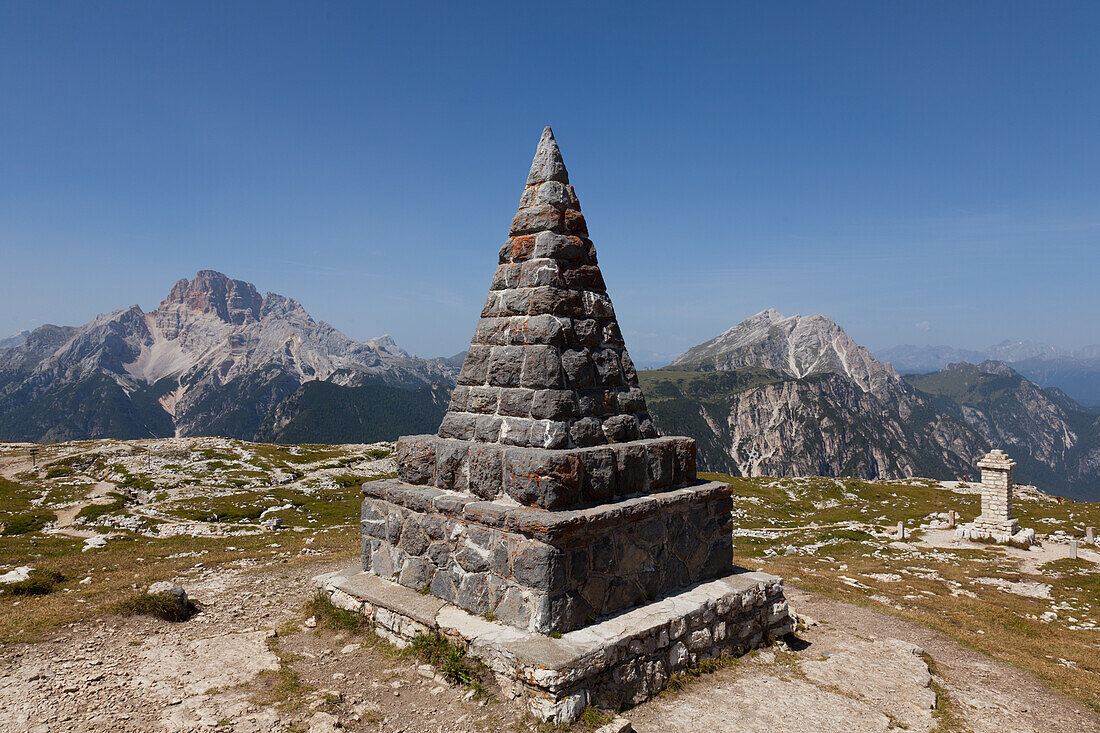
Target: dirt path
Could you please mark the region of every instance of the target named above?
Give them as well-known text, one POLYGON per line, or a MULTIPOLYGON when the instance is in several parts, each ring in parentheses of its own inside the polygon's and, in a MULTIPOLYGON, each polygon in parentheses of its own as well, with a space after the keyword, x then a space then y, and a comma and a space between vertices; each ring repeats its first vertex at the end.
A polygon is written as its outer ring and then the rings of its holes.
POLYGON ((791 607, 819 622, 798 635, 806 644, 774 661, 769 651, 735 667, 700 678, 681 693, 661 696, 627 713, 638 733, 708 731, 783 731, 787 733, 845 733, 852 731, 932 731, 938 722, 927 705, 934 690, 929 686, 928 669, 917 653, 924 651, 932 658, 937 674, 936 682, 948 695, 938 703, 953 713, 960 729, 980 733, 1100 730, 1100 717, 1083 706, 1047 688, 1026 673, 971 650, 926 627, 863 608, 819 597, 788 586, 791 607))
MULTIPOLYGON (((110 503, 111 499, 107 499, 108 493, 117 489, 114 483, 102 481, 95 484, 85 495, 86 501, 79 502, 71 506, 58 509, 54 512, 57 518, 55 525, 51 531, 55 533, 62 534, 78 538, 85 538, 95 536, 97 532, 90 530, 73 529, 72 526, 79 512, 87 506, 110 503)), ((91 481, 95 479, 83 476, 76 476, 91 481)))
MULTIPOLYGON (((73 624, 46 642, 0 647, 0 731, 240 731, 332 730, 336 720, 349 731, 419 732, 530 731, 519 703, 504 699, 488 705, 470 697, 467 689, 446 684, 430 669, 346 633, 319 632, 301 627, 303 605, 310 596, 309 578, 347 563, 289 566, 273 564, 258 570, 196 567, 177 578, 203 607, 201 612, 185 623, 173 624, 147 618, 110 617, 73 624), (272 631, 283 629, 272 645, 272 631)), ((1100 730, 1100 717, 1008 665, 978 654, 927 628, 870 610, 818 597, 789 586, 792 607, 816 621, 788 651, 773 648, 690 682, 685 689, 658 697, 625 713, 639 733, 714 731, 778 731, 812 733, 907 730, 911 733, 931 733, 940 721, 933 712, 937 694, 922 652, 930 654, 947 697, 938 703, 954 712, 962 731, 1100 730)))
POLYGON ((301 617, 301 609, 310 595, 309 578, 337 567, 325 564, 285 568, 277 565, 251 572, 224 568, 196 570, 179 579, 203 610, 185 623, 169 623, 145 617, 111 617, 74 624, 58 633, 52 640, 35 644, 9 644, 0 649, 0 731, 233 731, 243 733, 295 730, 333 730, 327 715, 350 731, 501 731, 523 716, 518 704, 505 700, 489 705, 468 698, 468 690, 442 682, 412 659, 392 657, 384 650, 363 646, 347 634, 298 629, 276 641, 281 660, 268 645, 274 629, 301 617))
MULTIPOLYGON (((1021 569, 1025 572, 1038 574, 1043 564, 1072 556, 1072 548, 1067 544, 1047 540, 1027 550, 1012 546, 995 546, 1006 555, 1019 560, 1021 569)), ((954 536, 954 530, 927 530, 920 539, 910 543, 919 546, 951 549, 968 548, 989 549, 992 545, 956 540, 954 536)), ((1100 565, 1100 552, 1095 547, 1079 544, 1076 557, 1100 565)))
POLYGON ((953 700, 967 728, 977 733, 1003 731, 1100 730, 1100 717, 1082 705, 1046 687, 1029 674, 963 646, 932 629, 871 610, 809 594, 791 586, 787 591, 793 607, 819 621, 820 634, 837 639, 852 635, 863 636, 892 637, 919 646, 930 655, 949 695, 953 700))

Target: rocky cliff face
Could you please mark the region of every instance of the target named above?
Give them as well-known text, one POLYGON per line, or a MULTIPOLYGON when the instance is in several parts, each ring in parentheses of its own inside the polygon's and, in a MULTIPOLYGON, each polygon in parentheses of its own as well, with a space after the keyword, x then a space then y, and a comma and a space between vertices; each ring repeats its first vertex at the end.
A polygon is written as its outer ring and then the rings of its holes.
POLYGON ((880 398, 840 374, 822 374, 795 380, 773 371, 774 379, 731 391, 724 390, 718 381, 753 371, 745 368, 731 372, 692 376, 685 382, 685 373, 667 371, 643 372, 643 387, 650 396, 651 409, 662 432, 687 434, 697 439, 701 465, 713 470, 744 476, 807 476, 811 475, 889 478, 915 476, 956 476, 966 471, 973 457, 985 450, 986 442, 958 418, 940 413, 928 398, 913 394, 902 400, 880 398))
POLYGON ((252 284, 212 271, 200 271, 193 280, 180 279, 157 309, 146 314, 137 305, 99 316, 80 328, 45 326, 30 333, 22 345, 0 351, 0 439, 69 439, 99 437, 135 437, 207 434, 252 439, 269 413, 305 383, 320 380, 344 387, 372 384, 405 389, 452 383, 458 369, 444 360, 425 360, 412 357, 386 337, 366 342, 353 341, 328 324, 313 319, 297 301, 272 293, 261 296, 252 284), (84 414, 88 419, 74 424, 66 420, 68 414, 84 414))
POLYGON ((955 363, 936 373, 906 377, 908 382, 924 392, 947 400, 947 408, 959 416, 991 445, 1006 449, 1018 463, 1017 475, 1023 480, 1054 488, 1095 485, 1100 474, 1095 459, 1100 456, 1096 415, 1084 409, 1058 389, 1041 389, 1003 362, 988 359, 979 364, 955 363))
POLYGON ((664 370, 643 374, 643 384, 660 431, 691 435, 699 441, 700 465, 739 475, 814 475, 895 478, 917 475, 946 479, 976 473, 975 462, 991 447, 1006 447, 1019 462, 1018 479, 1058 490, 1085 490, 1100 474, 1100 449, 1094 435, 1100 432, 1100 421, 1064 395, 1041 389, 1001 362, 958 365, 933 374, 901 378, 891 366, 882 364, 844 333, 842 328, 822 315, 785 317, 769 309, 683 354, 664 370))

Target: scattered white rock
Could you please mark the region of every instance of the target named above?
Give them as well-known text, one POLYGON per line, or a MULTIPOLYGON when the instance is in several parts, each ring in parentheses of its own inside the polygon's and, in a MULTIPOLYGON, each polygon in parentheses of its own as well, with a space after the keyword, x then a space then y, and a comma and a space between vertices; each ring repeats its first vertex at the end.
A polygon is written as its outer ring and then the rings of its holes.
POLYGON ((335 716, 324 712, 315 712, 308 721, 308 733, 332 733, 342 727, 335 716))
POLYGON ((21 582, 27 580, 33 568, 26 566, 21 566, 0 576, 0 584, 7 584, 21 582))
POLYGON ((82 552, 92 549, 104 547, 107 543, 106 538, 101 535, 97 535, 85 539, 84 545, 82 549, 82 552))
POLYGON ((597 729, 594 733, 632 733, 633 729, 629 720, 622 717, 616 717, 609 723, 597 729))

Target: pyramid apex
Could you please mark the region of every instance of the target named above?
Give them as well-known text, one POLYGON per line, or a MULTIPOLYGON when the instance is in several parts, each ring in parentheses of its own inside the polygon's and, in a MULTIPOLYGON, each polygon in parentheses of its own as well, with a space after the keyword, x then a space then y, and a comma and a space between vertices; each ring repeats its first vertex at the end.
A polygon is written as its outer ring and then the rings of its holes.
POLYGON ((542 132, 530 170, 526 185, 530 186, 551 181, 557 181, 568 184, 568 174, 559 148, 557 144, 551 126, 546 126, 542 132))

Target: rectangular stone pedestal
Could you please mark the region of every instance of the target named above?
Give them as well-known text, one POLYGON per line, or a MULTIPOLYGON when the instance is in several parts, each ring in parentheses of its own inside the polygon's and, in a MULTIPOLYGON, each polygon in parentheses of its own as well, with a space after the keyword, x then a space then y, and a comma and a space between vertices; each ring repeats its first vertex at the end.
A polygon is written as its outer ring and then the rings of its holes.
POLYGON ((556 638, 484 619, 433 596, 422 594, 355 568, 316 577, 313 584, 337 606, 366 616, 380 635, 399 646, 407 645, 417 634, 435 631, 466 647, 469 654, 483 660, 507 695, 525 698, 531 714, 542 720, 563 724, 575 720, 588 705, 614 709, 639 703, 664 688, 670 676, 702 660, 725 654, 741 655, 793 630, 793 625, 784 596, 782 579, 762 573, 739 571, 689 588, 556 638))
POLYGON ((714 481, 570 511, 549 511, 502 502, 479 501, 470 495, 388 480, 365 483, 362 513, 363 569, 414 590, 422 590, 474 613, 488 615, 515 627, 545 634, 570 631, 592 623, 605 616, 649 603, 675 590, 728 573, 733 560, 729 487, 714 481))

